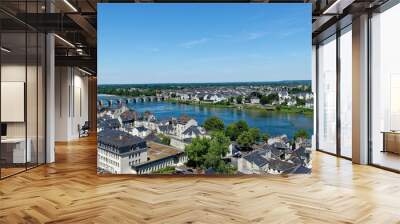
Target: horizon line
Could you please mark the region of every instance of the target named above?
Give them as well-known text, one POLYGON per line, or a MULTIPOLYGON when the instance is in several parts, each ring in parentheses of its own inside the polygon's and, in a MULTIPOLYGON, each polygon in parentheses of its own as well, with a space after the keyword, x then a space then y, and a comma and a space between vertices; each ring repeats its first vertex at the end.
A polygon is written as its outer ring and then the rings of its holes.
POLYGON ((129 83, 131 84, 125 83, 126 84, 118 83, 102 83, 104 84, 99 83, 98 85, 168 85, 187 84, 226 84, 247 83, 270 83, 289 82, 309 81, 312 81, 312 79, 300 79, 298 80, 288 80, 268 81, 245 81, 217 82, 181 82, 161 83, 129 83))

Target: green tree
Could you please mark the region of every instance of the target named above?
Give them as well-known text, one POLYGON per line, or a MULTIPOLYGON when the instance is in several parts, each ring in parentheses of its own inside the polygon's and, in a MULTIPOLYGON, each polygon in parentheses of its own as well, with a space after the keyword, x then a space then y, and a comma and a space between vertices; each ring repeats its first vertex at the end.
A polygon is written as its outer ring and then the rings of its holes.
POLYGON ((243 102, 243 97, 240 95, 236 97, 236 103, 238 104, 242 104, 243 102))
POLYGON ((267 96, 263 95, 260 99, 260 104, 265 105, 269 103, 269 98, 267 96))
POLYGON ((230 144, 230 139, 221 131, 217 131, 219 132, 214 132, 211 137, 209 152, 210 152, 213 154, 219 155, 219 157, 221 157, 225 156, 228 152, 228 148, 230 144))
POLYGON ((219 118, 215 116, 213 116, 208 118, 207 118, 203 125, 206 130, 209 131, 223 131, 225 126, 224 127, 224 122, 219 118))
POLYGON ((231 139, 229 140, 235 141, 238 135, 237 133, 237 129, 235 124, 234 123, 229 125, 226 128, 225 132, 226 136, 227 136, 231 139))
POLYGON ((308 139, 309 137, 309 135, 305 129, 300 129, 296 131, 294 135, 294 139, 302 138, 303 139, 308 139))
POLYGON ((296 104, 299 106, 304 106, 305 104, 305 100, 303 99, 301 99, 297 97, 296 100, 296 104))
POLYGON ((260 141, 261 137, 260 129, 256 128, 250 128, 249 131, 252 136, 253 139, 253 143, 260 141))
POLYGON ((218 172, 224 172, 225 163, 226 162, 221 159, 228 153, 228 149, 230 142, 229 138, 224 135, 224 133, 220 132, 214 132, 212 136, 210 141, 209 148, 207 153, 204 157, 204 161, 203 168, 205 169, 212 168, 216 170, 218 172))
POLYGON ((262 140, 266 143, 268 143, 268 141, 270 137, 268 133, 264 133, 262 136, 262 140))
POLYGON ((215 131, 211 136, 211 138, 198 138, 194 139, 190 145, 186 146, 185 151, 189 158, 188 165, 198 168, 206 169, 211 168, 220 173, 228 174, 233 173, 236 169, 222 159, 228 152, 228 149, 230 142, 229 138, 225 136, 223 132, 219 131, 215 131))
POLYGON ((237 143, 241 146, 239 147, 246 148, 250 148, 253 143, 254 143, 254 139, 251 133, 249 132, 251 131, 246 131, 242 133, 238 136, 237 141, 237 143))
POLYGON ((226 136, 227 136, 233 141, 235 141, 238 137, 239 135, 245 131, 248 131, 249 129, 247 122, 242 120, 239 120, 238 122, 228 125, 226 129, 226 136))
POLYGON ((253 97, 261 98, 262 96, 263 95, 259 92, 251 92, 250 96, 253 97))
POLYGON ((272 93, 268 95, 268 102, 269 100, 268 104, 272 104, 272 102, 280 100, 279 99, 279 95, 276 93, 272 93))
POLYGON ((238 130, 240 133, 246 131, 250 130, 249 129, 248 123, 247 122, 243 120, 238 120, 240 121, 236 122, 236 126, 238 130))
POLYGON ((209 148, 210 142, 210 140, 206 138, 195 138, 189 146, 188 144, 185 148, 185 152, 188 157, 188 163, 193 165, 195 168, 200 167, 204 164, 204 157, 207 153, 209 148))

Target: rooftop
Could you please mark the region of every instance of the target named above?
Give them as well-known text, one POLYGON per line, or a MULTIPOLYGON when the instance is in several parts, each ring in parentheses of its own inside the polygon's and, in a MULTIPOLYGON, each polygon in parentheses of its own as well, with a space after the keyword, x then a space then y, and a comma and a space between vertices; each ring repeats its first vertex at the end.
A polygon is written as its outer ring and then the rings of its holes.
POLYGON ((117 150, 117 153, 121 153, 120 154, 128 152, 133 149, 141 148, 146 148, 146 142, 142 139, 136 136, 131 135, 125 132, 117 130, 111 130, 107 129, 98 133, 98 142, 101 144, 107 145, 112 147, 113 149, 117 150))
POLYGON ((148 151, 147 152, 150 159, 150 161, 156 160, 170 156, 175 155, 182 152, 182 151, 178 149, 171 146, 161 144, 153 142, 147 142, 148 147, 148 151))
POLYGON ((187 115, 183 115, 178 118, 178 123, 183 124, 187 124, 185 123, 189 122, 189 120, 193 119, 187 115))

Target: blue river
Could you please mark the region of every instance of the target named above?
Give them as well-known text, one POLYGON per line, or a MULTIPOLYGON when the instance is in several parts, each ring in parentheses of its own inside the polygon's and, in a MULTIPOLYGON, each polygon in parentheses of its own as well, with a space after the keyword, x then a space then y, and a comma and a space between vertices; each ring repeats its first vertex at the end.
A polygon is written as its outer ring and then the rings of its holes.
MULTIPOLYGON (((313 116, 294 113, 289 113, 254 110, 242 110, 234 108, 217 108, 194 105, 189 105, 166 102, 140 102, 136 103, 129 103, 128 107, 142 113, 148 111, 152 112, 160 120, 172 117, 178 117, 181 115, 185 114, 197 120, 201 126, 207 118, 211 116, 216 116, 222 119, 226 125, 233 123, 239 120, 246 120, 250 127, 255 127, 260 129, 262 133, 267 133, 271 136, 275 136, 285 134, 290 138, 292 138, 295 132, 299 129, 305 129, 309 134, 310 137, 313 132, 313 116)), ((99 96, 99 99, 108 98, 105 96, 99 96)))

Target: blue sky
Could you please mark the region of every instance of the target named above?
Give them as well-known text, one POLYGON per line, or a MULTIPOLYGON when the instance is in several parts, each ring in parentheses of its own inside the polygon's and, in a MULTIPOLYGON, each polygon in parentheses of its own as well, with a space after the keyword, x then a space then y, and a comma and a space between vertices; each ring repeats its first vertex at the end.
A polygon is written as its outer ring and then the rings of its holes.
POLYGON ((230 82, 296 80, 311 79, 311 4, 305 4, 187 4, 98 4, 98 84, 128 84, 161 83, 230 82))

